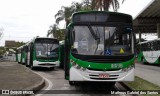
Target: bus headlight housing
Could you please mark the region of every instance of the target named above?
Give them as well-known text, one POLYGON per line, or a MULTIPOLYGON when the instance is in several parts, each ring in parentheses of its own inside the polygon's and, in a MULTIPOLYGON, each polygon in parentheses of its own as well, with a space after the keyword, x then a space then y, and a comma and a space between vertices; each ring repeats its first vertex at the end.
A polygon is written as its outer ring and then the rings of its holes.
POLYGON ((76 63, 72 60, 70 60, 70 63, 73 65, 71 66, 76 66, 76 63))
POLYGON ((127 72, 133 68, 134 68, 134 65, 133 64, 129 66, 130 67, 124 68, 122 70, 122 72, 127 72))
POLYGON ((81 67, 80 71, 81 70, 82 71, 86 71, 86 68, 81 67))
POLYGON ((77 69, 81 69, 81 65, 80 67, 77 63, 76 68, 77 69))
POLYGON ((82 67, 79 65, 74 61, 70 59, 70 63, 71 63, 73 67, 81 71, 85 71, 87 69, 83 67, 82 67))

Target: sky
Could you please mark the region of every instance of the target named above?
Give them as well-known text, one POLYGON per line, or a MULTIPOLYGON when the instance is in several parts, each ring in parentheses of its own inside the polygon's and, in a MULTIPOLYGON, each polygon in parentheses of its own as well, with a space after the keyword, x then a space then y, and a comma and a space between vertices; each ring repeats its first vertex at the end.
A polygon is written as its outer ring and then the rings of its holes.
MULTIPOLYGON (((45 37, 49 28, 49 26, 54 24, 55 22, 55 15, 57 12, 57 11, 61 9, 61 6, 69 6, 73 0, 5 0, 0 0, 0 28, 4 27, 2 28, 4 29, 3 33, 3 37, 0 40, 0 46, 4 46, 5 42, 5 40, 10 40, 21 41, 25 42, 29 41, 34 37, 38 36, 43 37, 45 37)), ((134 18, 153 0, 125 0, 125 1, 120 7, 119 12, 126 13, 132 15, 133 17, 134 18)), ((64 23, 60 23, 62 28, 63 26, 64 28, 64 23)), ((74 0, 79 2, 83 0, 74 0)))

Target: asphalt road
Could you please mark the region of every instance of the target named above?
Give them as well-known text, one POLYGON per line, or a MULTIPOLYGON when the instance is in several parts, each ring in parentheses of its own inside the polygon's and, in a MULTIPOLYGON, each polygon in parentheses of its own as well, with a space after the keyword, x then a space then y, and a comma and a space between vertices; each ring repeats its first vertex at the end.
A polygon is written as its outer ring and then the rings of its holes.
MULTIPOLYGON (((116 83, 116 85, 112 87, 109 87, 107 83, 100 83, 96 82, 95 84, 95 82, 93 83, 89 82, 85 83, 80 83, 75 86, 74 84, 74 86, 70 86, 67 80, 64 79, 64 71, 61 69, 57 68, 53 70, 43 68, 39 68, 34 71, 35 72, 43 77, 46 81, 46 86, 41 90, 51 90, 47 92, 49 93, 44 93, 48 91, 43 91, 37 92, 39 93, 35 96, 76 96, 74 95, 79 96, 115 96, 113 95, 106 95, 105 91, 106 92, 110 92, 108 93, 112 92, 109 90, 122 90, 120 89, 124 90, 122 86, 118 83, 116 83), (88 93, 86 95, 86 92, 90 92, 88 93), (99 91, 99 90, 103 90, 104 91, 99 91), (96 95, 95 93, 96 91, 96 95), (87 90, 89 91, 86 91, 87 90)), ((118 96, 126 96, 124 95, 115 95, 118 96)))
POLYGON ((135 65, 135 75, 144 79, 155 84, 156 85, 160 86, 160 66, 151 64, 147 64, 137 63, 135 65))

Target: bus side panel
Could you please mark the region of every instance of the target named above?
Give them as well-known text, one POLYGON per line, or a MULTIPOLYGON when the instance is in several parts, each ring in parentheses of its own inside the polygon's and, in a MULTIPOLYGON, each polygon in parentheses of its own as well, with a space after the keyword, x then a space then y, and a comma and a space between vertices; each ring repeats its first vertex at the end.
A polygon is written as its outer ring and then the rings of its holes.
POLYGON ((59 55, 60 65, 61 68, 64 68, 64 45, 60 45, 59 51, 59 55))
POLYGON ((67 80, 69 80, 69 70, 70 66, 69 62, 70 62, 69 58, 70 54, 69 56, 70 50, 70 42, 68 41, 71 41, 67 38, 69 38, 69 32, 70 34, 69 30, 66 30, 65 33, 65 37, 64 50, 64 54, 65 52, 64 57, 64 64, 65 78, 67 80))
POLYGON ((142 62, 142 58, 143 56, 142 52, 139 52, 138 57, 138 62, 142 62))
POLYGON ((33 63, 33 44, 32 42, 30 49, 30 61, 29 65, 30 67, 33 63))

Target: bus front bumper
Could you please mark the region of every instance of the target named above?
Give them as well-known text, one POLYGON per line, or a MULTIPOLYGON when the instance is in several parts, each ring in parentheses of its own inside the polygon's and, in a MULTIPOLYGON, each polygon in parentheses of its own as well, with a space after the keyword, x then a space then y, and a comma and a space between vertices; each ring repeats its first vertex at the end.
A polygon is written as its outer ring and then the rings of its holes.
POLYGON ((59 61, 51 62, 45 62, 33 61, 33 67, 49 67, 47 68, 55 67, 59 67, 60 63, 59 61))
POLYGON ((77 69, 73 67, 71 67, 70 72, 70 79, 68 80, 73 81, 114 81, 112 82, 121 81, 134 81, 134 71, 135 69, 133 68, 127 71, 128 72, 123 72, 122 69, 121 69, 117 71, 98 71, 88 70, 88 69, 84 71, 77 69), (101 74, 106 74, 109 76, 107 77, 100 77, 101 74))

